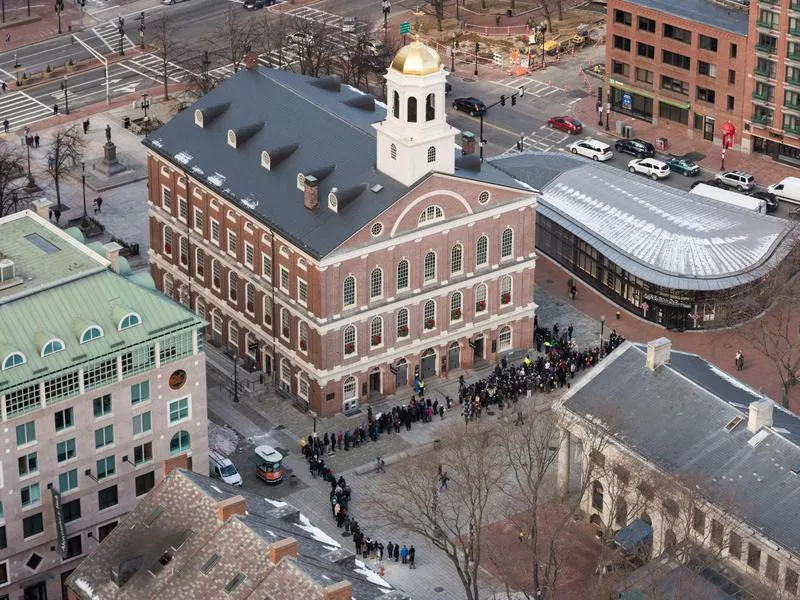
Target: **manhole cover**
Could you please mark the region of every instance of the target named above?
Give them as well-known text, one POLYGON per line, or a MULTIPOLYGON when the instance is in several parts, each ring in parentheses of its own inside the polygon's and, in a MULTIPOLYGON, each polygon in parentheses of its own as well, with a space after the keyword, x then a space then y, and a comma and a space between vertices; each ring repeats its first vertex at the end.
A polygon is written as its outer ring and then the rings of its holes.
POLYGON ((438 586, 434 588, 434 591, 438 593, 444 591, 444 588, 438 586))

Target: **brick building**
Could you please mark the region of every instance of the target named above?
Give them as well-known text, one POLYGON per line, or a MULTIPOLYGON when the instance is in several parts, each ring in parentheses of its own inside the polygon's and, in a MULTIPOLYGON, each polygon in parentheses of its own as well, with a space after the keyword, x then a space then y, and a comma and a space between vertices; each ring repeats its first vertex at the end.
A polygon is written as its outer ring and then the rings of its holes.
POLYGON ((415 374, 428 377, 532 343, 535 211, 534 191, 470 152, 468 135, 465 153, 453 151, 457 131, 445 121, 445 75, 437 53, 417 41, 400 50, 386 76, 390 109, 333 78, 318 79, 249 66, 177 116, 149 140, 150 260, 157 286, 208 320, 211 343, 228 347, 294 397, 300 405, 324 416, 355 408, 359 402, 412 385, 415 374))
POLYGON ((748 16, 745 8, 731 3, 724 5, 704 0, 608 0, 606 54, 606 101, 610 102, 612 111, 659 123, 683 126, 689 136, 721 143, 723 123, 730 122, 736 129, 734 147, 743 146, 744 119, 750 117, 750 102, 744 91, 749 79, 748 16))
POLYGON ((132 272, 117 243, 84 245, 79 229, 62 230, 47 221, 49 202, 35 201, 39 215, 26 210, 0 219, 0 416, 3 422, 0 461, 0 600, 66 598, 65 580, 79 562, 162 477, 165 464, 177 459, 207 468, 206 390, 203 321, 155 291, 149 274, 132 272))

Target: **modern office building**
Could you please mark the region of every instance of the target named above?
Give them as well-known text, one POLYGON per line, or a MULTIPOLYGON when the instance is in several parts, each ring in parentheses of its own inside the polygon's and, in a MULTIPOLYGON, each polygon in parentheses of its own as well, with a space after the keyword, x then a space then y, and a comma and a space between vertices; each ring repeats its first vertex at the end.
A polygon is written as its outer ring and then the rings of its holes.
POLYGON ((204 471, 207 467, 207 420, 203 321, 156 291, 148 274, 132 274, 118 244, 84 244, 79 230, 62 231, 47 220, 49 202, 37 201, 37 212, 23 211, 0 219, 0 412, 4 432, 0 442, 0 599, 46 600, 66 598, 65 580, 78 563, 162 477, 165 463, 198 461, 204 471))
POLYGON ((351 410, 370 397, 389 394, 412 384, 415 376, 428 377, 482 360, 492 360, 499 352, 532 345, 535 212, 534 192, 474 154, 474 135, 463 136, 465 153, 455 151, 456 131, 445 120, 445 72, 435 51, 417 41, 400 49, 386 75, 390 109, 332 77, 316 79, 294 73, 257 68, 254 62, 174 118, 145 142, 149 149, 150 259, 155 285, 208 320, 211 342, 227 347, 257 369, 264 371, 301 406, 325 415, 351 410))

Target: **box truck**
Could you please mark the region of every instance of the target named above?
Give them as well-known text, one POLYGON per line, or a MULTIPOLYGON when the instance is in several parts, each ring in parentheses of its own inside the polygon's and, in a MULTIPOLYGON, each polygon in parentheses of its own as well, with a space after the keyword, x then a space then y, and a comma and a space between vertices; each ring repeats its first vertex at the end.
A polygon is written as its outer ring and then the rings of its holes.
POLYGON ((713 199, 756 212, 762 213, 766 213, 766 201, 762 199, 700 183, 694 186, 690 193, 713 199))

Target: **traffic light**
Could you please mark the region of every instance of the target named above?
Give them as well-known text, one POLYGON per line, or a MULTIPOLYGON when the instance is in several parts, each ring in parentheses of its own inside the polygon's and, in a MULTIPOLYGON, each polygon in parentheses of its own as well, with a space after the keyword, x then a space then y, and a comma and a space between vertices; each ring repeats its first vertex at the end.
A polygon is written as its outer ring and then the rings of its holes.
POLYGON ((501 106, 505 106, 506 100, 506 96, 501 94, 500 101, 501 106))
POLYGON ((514 95, 511 96, 511 105, 514 106, 516 105, 517 98, 515 93, 514 95))
POLYGON ((480 44, 481 43, 477 42, 475 44, 475 49, 476 55, 479 52, 480 48, 480 44))

